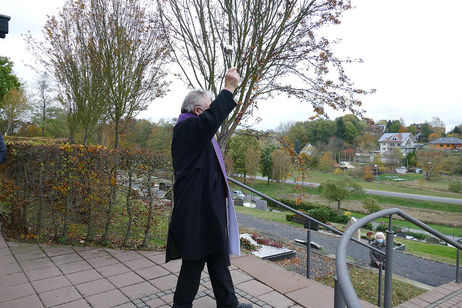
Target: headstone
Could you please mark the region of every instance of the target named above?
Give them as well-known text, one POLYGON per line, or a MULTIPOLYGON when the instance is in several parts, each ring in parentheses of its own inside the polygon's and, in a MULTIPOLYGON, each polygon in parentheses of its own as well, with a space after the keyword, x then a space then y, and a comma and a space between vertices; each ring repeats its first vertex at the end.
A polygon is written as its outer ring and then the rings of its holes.
MULTIPOLYGON (((357 221, 356 220, 354 217, 351 217, 351 218, 348 222, 345 228, 345 230, 346 230, 357 221)), ((360 240, 360 229, 359 229, 353 234, 352 238, 359 240, 360 240)))
POLYGON ((261 200, 257 199, 256 202, 256 208, 262 210, 266 211, 268 210, 267 205, 267 201, 265 200, 261 200))
POLYGON ((166 185, 166 190, 168 193, 167 192, 166 197, 170 199, 172 198, 172 194, 171 185, 166 185))
POLYGON ((166 191, 167 190, 166 187, 167 186, 166 183, 162 182, 160 182, 159 185, 159 190, 166 191))
POLYGON ((243 206, 244 204, 243 205, 244 201, 243 203, 244 200, 241 198, 235 198, 233 199, 234 205, 235 206, 243 206))
POLYGON ((426 242, 434 244, 440 244, 440 240, 434 237, 430 237, 426 239, 426 242))

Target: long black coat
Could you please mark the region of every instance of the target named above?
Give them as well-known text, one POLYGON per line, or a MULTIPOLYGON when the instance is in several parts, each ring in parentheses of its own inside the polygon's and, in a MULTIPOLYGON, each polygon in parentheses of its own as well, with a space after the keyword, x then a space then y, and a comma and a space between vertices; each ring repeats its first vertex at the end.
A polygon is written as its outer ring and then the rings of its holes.
POLYGON ((182 258, 188 260, 196 260, 204 258, 212 252, 222 253, 228 259, 228 242, 226 204, 226 183, 211 141, 221 124, 236 105, 232 93, 223 89, 212 103, 210 107, 198 116, 186 119, 176 124, 173 130, 173 136, 171 150, 175 175, 174 192, 174 207, 169 226, 166 254, 166 262, 175 259, 182 258))

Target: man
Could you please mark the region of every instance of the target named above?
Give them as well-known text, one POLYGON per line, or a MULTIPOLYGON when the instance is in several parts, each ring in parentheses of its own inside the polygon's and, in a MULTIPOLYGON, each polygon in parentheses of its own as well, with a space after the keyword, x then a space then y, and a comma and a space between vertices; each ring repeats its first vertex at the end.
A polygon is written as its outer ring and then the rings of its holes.
POLYGON ((251 307, 253 305, 238 303, 228 266, 230 266, 229 254, 240 255, 239 233, 231 195, 228 187, 222 154, 214 136, 222 123, 236 106, 232 93, 237 88, 240 78, 235 67, 226 72, 224 88, 212 103, 206 91, 191 91, 184 100, 178 121, 174 128, 171 149, 175 176, 174 191, 174 206, 169 227, 166 254, 166 262, 175 259, 182 258, 182 264, 176 288, 173 307, 191 307, 199 286, 201 273, 206 262, 218 308, 219 307, 251 307))
MULTIPOLYGON (((378 268, 381 266, 384 268, 385 260, 385 256, 384 256, 377 252, 372 250, 371 249, 369 253, 370 255, 370 266, 378 268)), ((385 251, 386 247, 384 237, 384 233, 380 232, 376 232, 375 240, 371 243, 371 246, 378 249, 382 251, 385 251)))
POLYGON ((5 161, 6 157, 6 147, 2 136, 0 133, 0 163, 3 163, 5 161))

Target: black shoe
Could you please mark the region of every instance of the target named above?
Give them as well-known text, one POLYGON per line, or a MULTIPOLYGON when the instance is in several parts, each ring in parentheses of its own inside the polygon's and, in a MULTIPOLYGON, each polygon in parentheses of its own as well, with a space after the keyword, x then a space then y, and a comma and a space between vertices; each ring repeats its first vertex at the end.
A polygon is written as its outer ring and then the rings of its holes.
POLYGON ((239 303, 234 307, 237 308, 251 308, 253 307, 252 304, 244 303, 239 303))

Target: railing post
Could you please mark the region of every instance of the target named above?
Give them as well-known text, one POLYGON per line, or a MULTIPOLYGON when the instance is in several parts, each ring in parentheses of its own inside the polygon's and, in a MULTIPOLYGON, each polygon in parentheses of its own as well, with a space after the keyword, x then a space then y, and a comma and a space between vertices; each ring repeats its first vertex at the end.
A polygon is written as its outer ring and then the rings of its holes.
POLYGON ((345 301, 336 275, 334 275, 334 308, 345 308, 345 301))
POLYGON ((456 283, 460 283, 459 272, 460 274, 460 251, 461 250, 457 249, 456 267, 456 283))
POLYGON ((386 245, 385 268, 385 275, 384 298, 384 308, 392 308, 392 275, 393 255, 394 233, 392 227, 392 214, 389 217, 389 226, 387 231, 386 229, 386 245))
POLYGON ((384 256, 380 255, 380 260, 378 280, 378 306, 381 307, 382 305, 382 278, 383 270, 382 272, 383 257, 384 256))
POLYGON ((307 239, 307 254, 306 256, 307 260, 306 265, 307 263, 307 278, 310 279, 310 267, 311 249, 311 222, 312 221, 308 220, 307 239))

